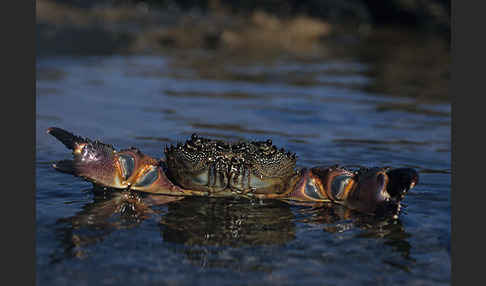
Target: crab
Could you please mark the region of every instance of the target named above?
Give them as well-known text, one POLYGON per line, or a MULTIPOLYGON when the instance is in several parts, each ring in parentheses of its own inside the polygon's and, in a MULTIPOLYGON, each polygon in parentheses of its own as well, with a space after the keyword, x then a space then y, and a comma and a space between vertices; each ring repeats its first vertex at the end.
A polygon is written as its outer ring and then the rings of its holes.
POLYGON ((73 160, 62 160, 54 163, 53 167, 58 171, 81 177, 97 186, 113 189, 120 189, 171 197, 178 199, 189 196, 226 197, 241 197, 251 199, 275 199, 294 204, 315 206, 320 205, 338 204, 355 211, 372 215, 389 215, 398 216, 403 198, 418 182, 418 173, 412 168, 375 167, 371 168, 347 168, 336 165, 301 168, 296 167, 297 154, 275 147, 270 139, 263 141, 244 141, 230 142, 206 138, 193 134, 185 143, 164 147, 165 158, 157 159, 143 153, 135 147, 118 151, 111 145, 75 135, 61 128, 51 127, 46 131, 72 150, 73 160))

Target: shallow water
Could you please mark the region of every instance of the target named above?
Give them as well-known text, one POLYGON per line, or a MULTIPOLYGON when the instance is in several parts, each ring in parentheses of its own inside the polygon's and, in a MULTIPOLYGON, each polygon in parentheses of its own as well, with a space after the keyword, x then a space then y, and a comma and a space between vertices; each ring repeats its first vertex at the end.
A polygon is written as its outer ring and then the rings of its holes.
POLYGON ((187 285, 213 283, 225 285, 256 284, 288 285, 306 283, 317 285, 441 285, 450 283, 450 165, 450 103, 443 100, 429 102, 418 99, 429 85, 411 86, 411 97, 390 96, 376 73, 374 62, 357 56, 326 56, 307 59, 288 56, 254 60, 226 57, 207 51, 170 53, 166 55, 125 55, 78 57, 46 57, 37 59, 36 130, 36 242, 37 284, 42 285, 66 285, 156 284, 187 285), (44 131, 53 125, 123 148, 134 146, 155 157, 161 157, 164 145, 184 140, 194 132, 214 138, 237 139, 272 139, 273 143, 297 153, 299 167, 335 164, 373 166, 414 167, 420 172, 420 183, 404 200, 406 207, 397 220, 371 218, 350 213, 341 207, 315 208, 292 206, 276 201, 251 202, 246 200, 193 198, 147 207, 119 194, 102 194, 80 179, 54 171, 50 166, 53 161, 70 157, 70 151, 44 131))

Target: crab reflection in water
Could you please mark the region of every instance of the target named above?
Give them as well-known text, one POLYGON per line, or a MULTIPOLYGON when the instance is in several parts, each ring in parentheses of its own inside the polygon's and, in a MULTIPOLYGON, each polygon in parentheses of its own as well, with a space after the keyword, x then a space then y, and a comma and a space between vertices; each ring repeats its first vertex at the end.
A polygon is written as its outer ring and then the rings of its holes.
MULTIPOLYGON (((161 239, 165 242, 182 246, 183 255, 192 263, 202 267, 209 267, 222 264, 216 254, 226 247, 283 246, 296 240, 298 223, 314 226, 328 233, 338 233, 356 230, 358 238, 369 238, 384 239, 384 243, 391 246, 405 258, 409 257, 410 245, 406 240, 408 236, 399 219, 379 218, 355 212, 338 205, 330 205, 314 208, 294 206, 275 200, 253 201, 232 198, 222 199, 195 197, 191 198, 173 197, 152 195, 130 191, 116 191, 97 188, 87 191, 94 193, 93 201, 85 205, 82 210, 72 217, 58 219, 57 224, 58 239, 63 246, 64 252, 51 254, 51 264, 74 257, 85 258, 95 254, 90 252, 94 245, 101 244, 112 233, 123 230, 137 229, 143 221, 154 221, 159 227, 161 239)), ((231 263, 225 262, 226 266, 231 267, 231 263)), ((174 251, 179 252, 180 248, 176 247, 174 251)))

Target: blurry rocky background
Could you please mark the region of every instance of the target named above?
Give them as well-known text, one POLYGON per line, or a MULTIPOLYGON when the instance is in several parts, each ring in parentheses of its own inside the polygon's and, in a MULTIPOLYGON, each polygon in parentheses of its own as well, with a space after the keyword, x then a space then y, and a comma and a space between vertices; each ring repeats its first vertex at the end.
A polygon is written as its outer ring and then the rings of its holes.
MULTIPOLYGON (((410 96, 427 101, 448 100, 451 26, 451 1, 439 0, 390 0, 386 1, 332 0, 146 0, 36 0, 37 42, 37 57, 67 54, 74 55, 122 54, 135 53, 163 54, 184 50, 216 51, 217 59, 211 58, 211 64, 203 60, 190 63, 194 69, 199 69, 201 77, 216 78, 226 73, 218 73, 218 68, 224 65, 224 59, 234 57, 249 59, 266 59, 286 55, 312 60, 312 56, 347 57, 352 56, 372 63, 374 68, 368 72, 377 79, 368 87, 369 91, 384 92, 391 95, 410 96), (414 86, 421 91, 414 90, 414 86)), ((409 108, 406 106, 395 106, 391 108, 409 108)), ((306 84, 306 78, 298 84, 306 84)))

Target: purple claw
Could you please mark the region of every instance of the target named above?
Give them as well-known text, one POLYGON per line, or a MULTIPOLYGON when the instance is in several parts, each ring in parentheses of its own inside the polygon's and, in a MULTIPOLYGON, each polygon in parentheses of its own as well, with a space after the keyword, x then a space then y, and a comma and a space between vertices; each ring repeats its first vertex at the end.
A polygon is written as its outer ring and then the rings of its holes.
POLYGON ((87 143, 91 140, 77 136, 67 131, 60 128, 55 127, 51 127, 47 129, 47 134, 49 134, 53 136, 63 143, 68 149, 75 150, 76 146, 77 146, 81 143, 87 143))

